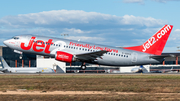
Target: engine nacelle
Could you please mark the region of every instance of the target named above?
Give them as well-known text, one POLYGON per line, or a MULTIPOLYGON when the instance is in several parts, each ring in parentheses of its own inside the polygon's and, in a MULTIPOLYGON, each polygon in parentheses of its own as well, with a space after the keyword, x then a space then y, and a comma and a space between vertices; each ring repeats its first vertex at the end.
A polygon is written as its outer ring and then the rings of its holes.
POLYGON ((70 63, 73 61, 73 55, 65 52, 59 51, 57 51, 55 57, 56 60, 70 63))

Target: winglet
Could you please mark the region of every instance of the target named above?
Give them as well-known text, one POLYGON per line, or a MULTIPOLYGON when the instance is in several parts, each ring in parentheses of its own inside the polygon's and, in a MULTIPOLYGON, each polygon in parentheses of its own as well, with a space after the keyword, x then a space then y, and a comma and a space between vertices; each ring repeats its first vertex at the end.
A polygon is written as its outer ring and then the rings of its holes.
POLYGON ((124 49, 126 49, 138 51, 151 54, 156 55, 161 55, 162 52, 164 48, 170 34, 173 27, 172 25, 166 25, 163 27, 155 34, 142 45, 140 46, 128 47, 124 47, 124 49))

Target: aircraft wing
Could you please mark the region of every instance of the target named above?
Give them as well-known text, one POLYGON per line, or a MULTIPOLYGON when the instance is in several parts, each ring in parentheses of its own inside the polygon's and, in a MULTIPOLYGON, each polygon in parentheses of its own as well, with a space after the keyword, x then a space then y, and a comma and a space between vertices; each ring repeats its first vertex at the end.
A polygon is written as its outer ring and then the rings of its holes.
POLYGON ((75 58, 79 60, 88 61, 92 61, 97 59, 95 58, 99 58, 97 57, 102 58, 100 57, 104 55, 103 54, 107 53, 109 51, 103 50, 101 51, 92 52, 88 53, 80 54, 76 54, 76 57, 75 58))

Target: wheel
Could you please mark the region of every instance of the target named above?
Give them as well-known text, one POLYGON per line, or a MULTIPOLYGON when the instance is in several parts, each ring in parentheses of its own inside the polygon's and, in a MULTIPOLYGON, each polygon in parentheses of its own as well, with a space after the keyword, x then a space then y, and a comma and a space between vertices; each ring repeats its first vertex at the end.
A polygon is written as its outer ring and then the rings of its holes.
POLYGON ((81 68, 83 70, 87 69, 86 68, 86 65, 82 65, 81 68))

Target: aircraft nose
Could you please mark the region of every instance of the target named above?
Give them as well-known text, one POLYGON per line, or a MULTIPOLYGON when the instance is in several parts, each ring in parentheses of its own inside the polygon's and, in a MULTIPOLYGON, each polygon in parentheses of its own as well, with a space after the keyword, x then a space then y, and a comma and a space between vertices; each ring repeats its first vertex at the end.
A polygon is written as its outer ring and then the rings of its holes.
POLYGON ((7 46, 8 46, 9 40, 5 40, 5 41, 2 42, 7 46))

